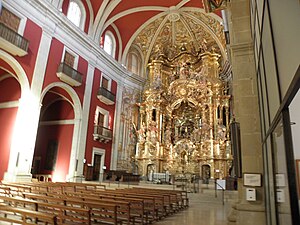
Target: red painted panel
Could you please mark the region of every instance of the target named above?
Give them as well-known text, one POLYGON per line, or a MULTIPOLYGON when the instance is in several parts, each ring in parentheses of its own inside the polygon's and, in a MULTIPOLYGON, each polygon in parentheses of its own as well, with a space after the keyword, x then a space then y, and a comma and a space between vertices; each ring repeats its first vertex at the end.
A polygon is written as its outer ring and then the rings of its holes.
POLYGON ((103 1, 104 0, 97 0, 95 1, 91 0, 92 7, 93 9, 94 19, 95 19, 99 9, 103 1))
MULTIPOLYGON (((181 2, 183 0, 167 0, 169 1, 163 0, 157 0, 153 1, 143 0, 132 0, 130 1, 125 1, 127 2, 122 4, 122 3, 118 5, 114 11, 113 10, 112 15, 115 15, 123 11, 134 8, 145 6, 158 6, 165 7, 169 8, 170 6, 174 6, 181 2)), ((197 0, 199 1, 201 0, 197 0)))
POLYGON ((35 67, 36 60, 40 44, 42 32, 42 30, 39 26, 34 23, 29 19, 27 19, 27 21, 23 36, 29 41, 28 55, 21 57, 16 57, 16 58, 24 69, 29 81, 29 83, 31 83, 33 74, 35 67))
POLYGON ((85 24, 84 28, 84 32, 87 33, 88 33, 89 28, 90 14, 90 13, 86 0, 83 0, 82 2, 85 8, 86 14, 85 24))
POLYGON ((16 116, 18 108, 8 108, 4 109, 0 109, 0 127, 1 131, 0 140, 1 145, 0 146, 0 180, 2 180, 5 172, 6 172, 8 168, 9 156, 10 152, 11 140, 13 132, 14 124, 15 124, 16 116))
POLYGON ((12 68, 8 63, 1 59, 0 60, 0 69, 1 67, 0 72, 1 70, 0 74, 6 74, 7 72, 13 74, 15 74, 15 72, 12 68))
POLYGON ((67 15, 68 8, 70 0, 64 0, 62 6, 62 10, 63 14, 67 15))
POLYGON ((56 86, 56 87, 51 88, 51 92, 47 92, 47 93, 44 97, 43 101, 43 105, 45 102, 52 102, 56 100, 54 99, 57 99, 59 95, 64 97, 64 99, 68 99, 68 101, 72 102, 72 100, 68 92, 64 89, 60 87, 56 86))
POLYGON ((6 93, 0 95, 0 102, 14 101, 18 101, 20 99, 21 95, 21 89, 20 85, 14 77, 9 77, 1 81, 0 82, 0 87, 1 93, 6 93))
POLYGON ((43 87, 45 87, 51 83, 60 81, 56 74, 57 70, 62 58, 62 55, 64 46, 61 42, 54 38, 53 37, 49 52, 49 55, 46 69, 45 74, 44 83, 43 87))

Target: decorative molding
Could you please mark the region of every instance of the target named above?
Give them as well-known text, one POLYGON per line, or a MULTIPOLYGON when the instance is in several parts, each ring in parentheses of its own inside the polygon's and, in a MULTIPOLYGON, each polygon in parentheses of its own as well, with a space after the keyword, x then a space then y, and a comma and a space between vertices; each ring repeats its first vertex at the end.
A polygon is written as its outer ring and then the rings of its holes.
POLYGON ((231 43, 230 48, 233 54, 237 56, 247 55, 251 54, 252 55, 254 51, 254 46, 253 42, 246 42, 248 43, 244 43, 232 44, 231 43))
POLYGON ((42 121, 38 124, 41 126, 56 125, 67 125, 72 124, 72 125, 76 122, 73 120, 55 120, 51 121, 42 121))
POLYGON ((53 36, 73 50, 76 50, 76 53, 87 60, 95 62, 95 67, 101 70, 117 82, 122 82, 129 77, 133 76, 133 79, 130 79, 129 83, 134 82, 130 85, 137 87, 143 85, 143 79, 137 79, 121 65, 106 54, 103 49, 100 48, 98 43, 68 20, 64 14, 58 11, 49 1, 30 0, 32 1, 22 1, 18 2, 12 1, 6 3, 17 10, 22 14, 26 16, 45 30, 53 31, 53 36))
POLYGON ((17 99, 16 101, 12 101, 1 103, 0 104, 0 109, 10 108, 14 108, 19 106, 19 102, 17 99))

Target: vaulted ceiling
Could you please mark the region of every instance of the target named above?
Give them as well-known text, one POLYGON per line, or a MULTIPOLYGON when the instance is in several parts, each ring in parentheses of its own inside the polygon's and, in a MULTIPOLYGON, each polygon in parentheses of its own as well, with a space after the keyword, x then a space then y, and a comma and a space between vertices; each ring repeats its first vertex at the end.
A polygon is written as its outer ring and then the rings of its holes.
MULTIPOLYGON (((120 48, 120 61, 125 62, 127 53, 132 50, 139 52, 145 65, 158 50, 163 52, 167 57, 171 57, 178 53, 183 48, 192 53, 198 52, 200 49, 209 50, 213 50, 222 55, 222 61, 226 58, 225 41, 220 10, 213 13, 206 13, 203 4, 203 0, 109 0, 90 0, 94 16, 94 25, 93 30, 97 40, 109 28, 115 30, 120 48)), ((215 4, 221 4, 222 0, 209 0, 215 4)))

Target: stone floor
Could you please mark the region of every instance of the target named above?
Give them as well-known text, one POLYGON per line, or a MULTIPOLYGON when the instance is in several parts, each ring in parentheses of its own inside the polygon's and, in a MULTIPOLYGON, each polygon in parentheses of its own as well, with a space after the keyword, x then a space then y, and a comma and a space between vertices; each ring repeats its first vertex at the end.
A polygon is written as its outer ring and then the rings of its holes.
POLYGON ((202 196, 197 193, 193 194, 189 194, 190 203, 190 207, 178 213, 168 217, 154 224, 161 225, 218 225, 227 225, 227 216, 231 207, 231 202, 225 202, 223 206, 222 201, 217 201, 213 198, 211 202, 207 200, 203 201, 202 196))
MULTIPOLYGON (((232 224, 227 222, 227 217, 231 209, 232 204, 237 200, 237 191, 224 191, 224 206, 223 201, 222 190, 215 191, 213 183, 210 185, 203 185, 198 186, 197 193, 188 193, 190 203, 188 208, 180 212, 163 219, 159 222, 155 222, 154 224, 161 225, 230 225, 232 224)), ((173 189, 172 185, 160 185, 148 183, 141 183, 137 186, 142 187, 152 188, 167 189, 173 189)), ((127 185, 118 185, 115 183, 107 184, 106 182, 107 187, 110 186, 110 188, 123 188, 127 185)))

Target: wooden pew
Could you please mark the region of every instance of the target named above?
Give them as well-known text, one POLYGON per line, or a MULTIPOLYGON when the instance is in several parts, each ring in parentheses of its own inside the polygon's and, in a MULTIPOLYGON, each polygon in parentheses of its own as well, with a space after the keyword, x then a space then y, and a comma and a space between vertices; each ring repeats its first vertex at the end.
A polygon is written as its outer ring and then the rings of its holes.
POLYGON ((82 191, 80 192, 70 192, 64 193, 68 196, 72 196, 79 197, 85 200, 85 201, 89 201, 93 200, 98 202, 100 200, 109 203, 117 203, 124 202, 128 203, 130 207, 128 212, 126 208, 125 207, 122 211, 123 214, 128 214, 129 216, 130 222, 134 224, 137 222, 143 224, 144 224, 144 219, 146 219, 146 216, 147 212, 144 207, 144 200, 133 197, 131 197, 117 196, 112 194, 108 194, 105 192, 94 192, 82 191))
POLYGON ((25 199, 17 197, 12 197, 0 196, 0 200, 2 200, 4 204, 16 208, 21 208, 38 212, 43 212, 49 214, 55 215, 57 218, 57 223, 60 224, 83 224, 90 225, 91 223, 90 214, 90 210, 86 209, 71 207, 63 205, 64 204, 49 203, 42 201, 37 201, 29 199, 25 199))
POLYGON ((0 221, 3 221, 11 223, 18 224, 27 225, 36 224, 36 222, 39 222, 39 224, 56 225, 58 224, 56 215, 51 215, 47 213, 43 213, 30 210, 22 208, 18 208, 9 206, 8 205, 0 204, 0 221))
POLYGON ((96 193, 101 193, 113 195, 120 197, 132 197, 142 199, 144 200, 144 206, 146 218, 146 221, 151 221, 149 222, 157 221, 162 218, 158 213, 163 211, 163 204, 162 197, 160 196, 139 195, 136 193, 125 192, 122 190, 118 189, 116 190, 111 190, 99 191, 96 193))
POLYGON ((88 199, 74 197, 61 194, 53 193, 48 193, 48 195, 39 194, 33 193, 24 193, 23 196, 27 199, 31 199, 35 200, 39 202, 45 202, 60 205, 68 206, 79 209, 88 209, 90 212, 90 221, 96 221, 104 223, 117 225, 121 223, 126 219, 120 218, 121 214, 120 208, 118 204, 111 204, 106 201, 95 201, 95 199, 92 201, 88 201, 88 199), (53 194, 53 196, 50 195, 53 194))
POLYGON ((189 200, 187 195, 187 191, 172 190, 156 189, 152 189, 136 187, 131 188, 135 190, 140 190, 144 192, 150 192, 163 193, 171 195, 177 194, 175 198, 173 196, 173 201, 176 197, 177 204, 179 204, 181 208, 185 208, 189 206, 189 200))
MULTIPOLYGON (((56 194, 54 195, 65 200, 67 205, 77 206, 81 206, 82 207, 86 206, 88 207, 92 205, 94 206, 97 204, 98 207, 107 205, 112 205, 117 206, 116 214, 117 222, 119 223, 123 223, 130 224, 134 219, 131 214, 131 203, 127 201, 121 200, 106 199, 96 198, 93 196, 83 195, 79 195, 80 192, 69 192, 69 194, 56 194)), ((49 196, 52 193, 48 193, 49 196)), ((107 213, 110 214, 109 210, 107 213)))

